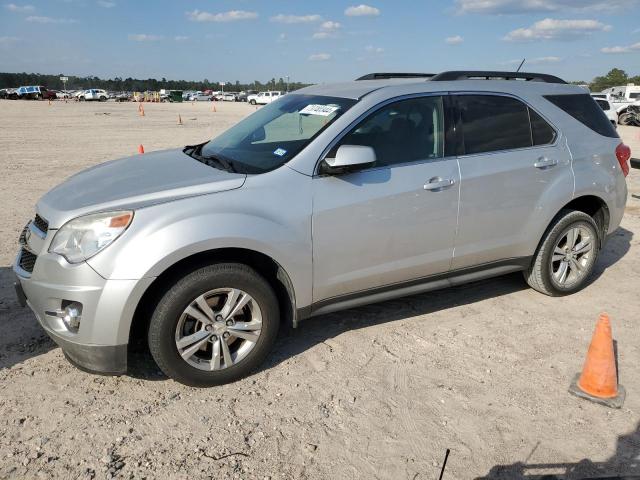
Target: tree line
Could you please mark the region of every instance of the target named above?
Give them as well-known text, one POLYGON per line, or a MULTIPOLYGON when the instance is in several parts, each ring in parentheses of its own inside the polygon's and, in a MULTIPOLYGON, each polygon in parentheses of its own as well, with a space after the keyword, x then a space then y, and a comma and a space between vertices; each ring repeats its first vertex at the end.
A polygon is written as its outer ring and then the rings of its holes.
MULTIPOLYGON (((173 80, 151 78, 147 79, 138 79, 117 77, 110 79, 104 79, 94 76, 81 77, 69 76, 65 86, 69 90, 78 90, 90 88, 95 88, 113 91, 157 91, 161 89, 182 90, 221 90, 222 88, 219 83, 205 79, 201 81, 173 80)), ((20 86, 39 85, 56 90, 61 90, 65 87, 60 79, 63 74, 53 75, 22 72, 24 73, 0 73, 0 88, 15 88, 20 86)), ((287 83, 284 78, 272 79, 264 83, 256 80, 250 83, 242 83, 237 80, 233 82, 225 82, 224 90, 232 91, 253 90, 263 91, 270 90, 287 91, 287 83)), ((296 90, 309 85, 301 82, 289 82, 288 90, 296 90)))
POLYGON ((576 81, 570 82, 574 84, 589 85, 590 90, 593 92, 599 92, 605 89, 616 86, 624 86, 630 83, 640 86, 640 75, 632 76, 628 75, 623 69, 614 68, 605 75, 596 77, 590 82, 576 81))
MULTIPOLYGON (((104 79, 94 76, 80 77, 68 75, 67 90, 77 90, 89 88, 98 88, 113 91, 157 91, 161 89, 182 90, 220 90, 221 86, 215 82, 211 82, 207 79, 199 81, 156 79, 138 79, 117 77, 110 79, 104 79)), ((51 89, 59 90, 63 89, 63 83, 60 79, 61 74, 51 75, 32 73, 0 73, 0 88, 10 88, 31 85, 41 85, 51 89)), ((589 85, 592 92, 601 91, 609 87, 626 85, 630 82, 640 86, 640 75, 630 76, 623 69, 614 68, 605 75, 596 77, 591 82, 575 81, 570 83, 589 85)), ((287 91, 287 83, 284 78, 272 79, 264 83, 256 80, 250 83, 226 82, 224 89, 229 91, 256 90, 260 91, 273 90, 287 91)), ((296 90, 309 85, 301 82, 289 82, 288 90, 296 90)))

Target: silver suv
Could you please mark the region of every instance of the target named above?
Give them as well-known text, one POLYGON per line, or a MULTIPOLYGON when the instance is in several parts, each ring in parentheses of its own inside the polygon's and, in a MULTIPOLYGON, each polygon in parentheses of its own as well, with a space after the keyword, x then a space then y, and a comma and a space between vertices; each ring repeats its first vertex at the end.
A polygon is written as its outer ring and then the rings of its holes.
POLYGON ((210 386, 236 380, 259 366, 273 347, 280 324, 294 325, 312 316, 521 270, 530 287, 550 296, 570 295, 585 286, 606 238, 618 227, 626 204, 629 151, 594 100, 584 90, 549 75, 499 72, 447 72, 436 75, 372 74, 353 82, 313 86, 282 97, 206 143, 109 162, 79 173, 46 194, 37 204, 37 216, 25 226, 15 266, 17 295, 31 307, 44 329, 61 347, 71 362, 88 371, 119 374, 127 370, 127 347, 137 332, 143 332, 155 361, 168 376, 187 385, 210 386))

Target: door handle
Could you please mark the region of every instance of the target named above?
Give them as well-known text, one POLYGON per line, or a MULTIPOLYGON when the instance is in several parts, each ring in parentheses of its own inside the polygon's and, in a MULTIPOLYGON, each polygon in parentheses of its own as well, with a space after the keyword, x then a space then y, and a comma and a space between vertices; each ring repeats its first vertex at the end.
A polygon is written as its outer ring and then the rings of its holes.
POLYGON ((433 177, 423 186, 424 190, 429 190, 431 191, 436 190, 440 190, 451 187, 455 184, 455 179, 443 179, 440 177, 433 177))
POLYGON ((547 168, 552 167, 558 164, 558 161, 555 159, 550 159, 546 157, 540 157, 534 165, 535 168, 543 169, 547 168))

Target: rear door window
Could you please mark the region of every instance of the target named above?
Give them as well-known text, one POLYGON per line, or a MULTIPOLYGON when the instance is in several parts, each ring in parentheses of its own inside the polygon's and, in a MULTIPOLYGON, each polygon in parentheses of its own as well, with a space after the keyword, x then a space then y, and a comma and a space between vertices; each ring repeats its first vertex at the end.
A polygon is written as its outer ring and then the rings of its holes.
POLYGON ((583 124, 600 135, 617 139, 618 135, 613 125, 607 118, 603 111, 589 94, 566 94, 562 95, 548 95, 543 97, 583 124))
POLYGON ((525 104, 514 98, 494 95, 457 95, 457 102, 461 117, 462 123, 464 150, 465 154, 475 154, 487 152, 524 148, 532 146, 532 133, 529 118, 529 109, 525 104))

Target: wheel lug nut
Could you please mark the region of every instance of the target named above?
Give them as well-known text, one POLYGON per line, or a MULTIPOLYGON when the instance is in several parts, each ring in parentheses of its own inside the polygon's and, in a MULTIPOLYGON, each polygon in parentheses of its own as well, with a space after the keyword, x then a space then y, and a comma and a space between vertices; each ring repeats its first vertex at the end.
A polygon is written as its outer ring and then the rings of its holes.
POLYGON ((222 315, 216 315, 215 320, 218 321, 222 321, 223 319, 222 315))
POLYGON ((212 335, 212 337, 211 337, 213 341, 216 341, 218 339, 217 335, 212 335))
POLYGON ((227 326, 233 326, 235 322, 232 320, 227 320, 226 323, 227 326))
POLYGON ((223 334, 223 338, 226 339, 230 336, 229 332, 224 332, 223 334))

